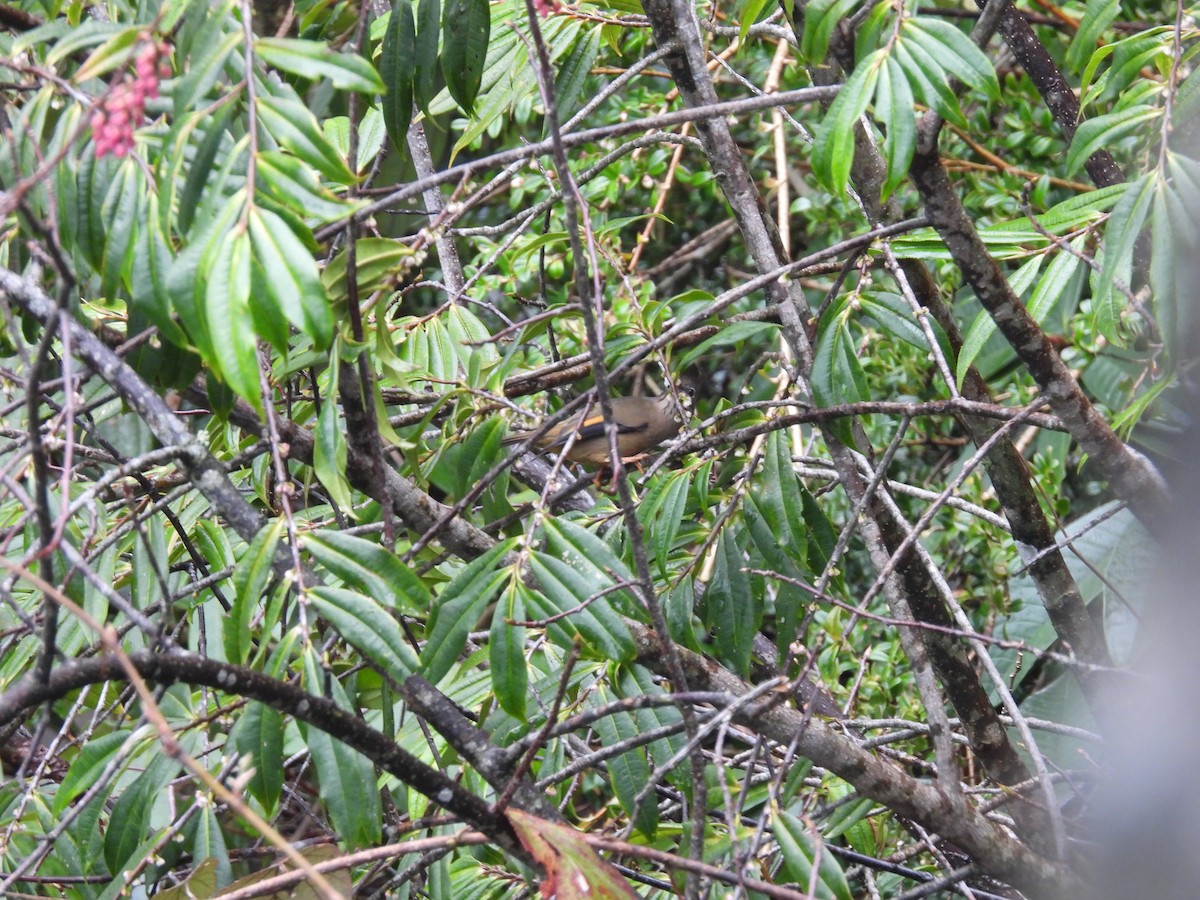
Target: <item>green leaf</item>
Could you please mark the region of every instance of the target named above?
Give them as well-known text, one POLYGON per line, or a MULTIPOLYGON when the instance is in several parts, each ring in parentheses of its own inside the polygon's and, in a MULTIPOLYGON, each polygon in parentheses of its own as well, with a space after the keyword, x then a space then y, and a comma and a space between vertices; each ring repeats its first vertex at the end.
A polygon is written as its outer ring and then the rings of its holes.
POLYGON ((364 113, 358 129, 358 141, 357 156, 354 167, 356 173, 361 173, 376 157, 383 146, 383 142, 387 134, 381 111, 375 108, 370 108, 364 113))
POLYGON ((790 881, 806 886, 812 884, 814 863, 817 869, 816 889, 812 896, 821 900, 853 900, 853 895, 838 862, 830 850, 821 846, 801 820, 779 809, 772 811, 772 831, 779 846, 790 881))
POLYGON ((257 158, 256 172, 262 180, 260 187, 266 187, 272 196, 288 206, 306 219, 321 222, 343 219, 358 205, 342 199, 323 186, 316 177, 312 169, 297 158, 278 151, 263 151, 257 158))
POLYGON ((932 16, 904 17, 901 26, 902 38, 914 42, 927 52, 945 72, 957 78, 964 84, 983 91, 990 97, 998 100, 1000 95, 998 82, 991 62, 967 34, 949 22, 932 16))
MULTIPOLYGON (((1200 196, 1200 166, 1195 161, 1170 153, 1168 163, 1171 181, 1159 181, 1153 202, 1150 280, 1154 290, 1154 312, 1170 358, 1178 362, 1187 351, 1186 337, 1195 333, 1198 321, 1194 299, 1197 291, 1195 259, 1200 229, 1200 208, 1195 204, 1200 196)), ((1134 400, 1130 408, 1144 407, 1145 401, 1134 400)), ((1163 379, 1158 386, 1169 384, 1169 379, 1163 379)))
POLYGON ((1078 171, 1096 151, 1112 148, 1119 140, 1140 131, 1150 131, 1150 121, 1161 116, 1161 109, 1154 107, 1137 106, 1086 120, 1079 125, 1072 140, 1066 159, 1066 173, 1070 175, 1078 171))
POLYGON ((142 844, 149 833, 154 801, 180 770, 182 764, 166 753, 154 753, 132 784, 124 789, 112 808, 104 838, 104 858, 111 872, 121 872, 132 859, 142 860, 143 851, 142 844))
MULTIPOLYGON (((387 284, 389 279, 409 266, 414 260, 413 250, 399 240, 384 238, 363 238, 356 241, 356 266, 357 286, 360 297, 368 296, 387 284)), ((336 301, 343 301, 348 297, 347 254, 342 252, 332 259, 323 271, 321 277, 329 296, 336 301)))
MULTIPOLYGON (((1084 264, 1080 256, 1061 250, 1055 254, 1046 271, 1035 287, 1027 304, 1027 308, 1034 321, 1042 325, 1067 293, 1070 286, 1084 264)), ((1077 253, 1082 254, 1087 245, 1087 235, 1081 235, 1069 244, 1077 253)))
POLYGON ((324 42, 289 38, 260 38, 256 39, 254 47, 256 54, 271 66, 309 80, 327 82, 337 89, 372 94, 385 91, 384 83, 369 61, 360 56, 331 50, 324 42))
POLYGON ((417 57, 417 42, 411 0, 395 0, 381 50, 380 69, 387 91, 381 104, 385 127, 395 147, 404 156, 408 155, 406 137, 412 114, 414 85, 417 57))
MULTIPOLYGON (((317 772, 321 798, 328 810, 338 840, 349 848, 373 846, 380 842, 383 817, 380 797, 374 765, 362 754, 316 728, 301 724, 300 730, 317 772)), ((310 691, 322 695, 328 695, 341 707, 349 711, 353 709, 341 684, 335 679, 325 677, 314 650, 310 649, 304 656, 305 687, 310 691)))
POLYGON ((140 228, 146 217, 144 198, 148 190, 141 168, 133 158, 126 158, 119 166, 116 177, 109 186, 100 212, 105 235, 103 263, 100 270, 102 295, 110 298, 116 295, 119 285, 129 283, 135 249, 140 228))
POLYGON ((264 95, 256 97, 256 109, 260 123, 282 146, 334 182, 348 185, 354 183, 355 179, 345 160, 325 137, 311 111, 298 101, 264 95))
POLYGON ((746 44, 748 33, 753 24, 758 20, 766 4, 766 0, 741 0, 738 18, 740 25, 738 41, 743 48, 746 44))
MULTIPOLYGON (((232 881, 232 868, 229 858, 229 852, 220 823, 211 805, 206 805, 192 820, 190 848, 193 860, 204 860, 188 878, 192 896, 216 895, 217 884, 224 885, 232 881), (214 878, 210 889, 204 891, 202 878, 195 878, 198 869, 212 868, 214 878)), ((159 900, 174 900, 169 895, 164 897, 162 892, 156 892, 155 897, 159 900)), ((186 890, 181 892, 186 896, 186 890)))
POLYGON ((677 472, 669 474, 656 525, 649 532, 653 542, 656 562, 664 579, 667 574, 667 563, 682 521, 690 488, 690 475, 686 472, 677 472))
MULTIPOLYGON (((202 119, 194 119, 194 125, 201 138, 188 167, 186 177, 178 195, 178 209, 176 226, 180 234, 187 234, 190 230, 203 193, 209 185, 209 181, 218 153, 225 144, 232 144, 232 138, 228 131, 228 125, 234 114, 235 104, 224 104, 219 111, 202 119)), ((187 133, 181 133, 178 139, 178 158, 182 161, 187 143, 187 133)), ((164 223, 163 229, 170 227, 164 223)))
POLYGON ((239 764, 243 772, 252 766, 255 772, 246 784, 250 793, 270 816, 274 814, 280 797, 285 770, 283 748, 283 739, 285 724, 282 714, 271 706, 255 701, 250 701, 244 713, 238 720, 231 735, 232 744, 243 757, 239 764))
POLYGON ((427 117, 430 115, 430 104, 436 92, 439 73, 438 58, 440 47, 440 30, 441 8, 440 0, 419 0, 417 15, 417 32, 419 39, 416 44, 415 67, 413 90, 413 97, 418 106, 427 117))
POLYGON ((804 26, 800 44, 800 56, 809 65, 818 65, 824 62, 833 30, 852 8, 857 4, 858 0, 813 0, 804 6, 804 26))
POLYGON ((255 254, 255 263, 263 269, 265 290, 291 324, 312 339, 317 349, 326 349, 332 341, 334 324, 331 308, 315 262, 305 247, 282 218, 270 210, 252 206, 249 211, 249 228, 255 254))
POLYGON ((734 672, 746 678, 749 674, 754 637, 762 623, 763 611, 761 595, 757 596, 751 589, 749 578, 743 570, 747 563, 730 529, 726 528, 721 533, 718 543, 714 572, 704 599, 705 623, 714 633, 715 643, 720 655, 734 672))
POLYGON ((956 96, 951 88, 946 74, 939 62, 916 41, 910 40, 896 41, 892 53, 908 77, 910 89, 946 120, 963 127, 967 126, 956 96))
POLYGON ((929 341, 914 316, 912 310, 904 299, 896 294, 888 292, 862 294, 857 300, 860 311, 874 319, 885 332, 920 350, 930 350, 929 341))
MULTIPOLYGON (((844 300, 831 307, 824 316, 814 359, 812 379, 814 398, 820 406, 826 407, 869 400, 869 391, 863 369, 857 355, 857 346, 848 324, 849 303, 844 300)), ((851 433, 848 421, 833 424, 845 441, 851 433)))
MULTIPOLYGON (((650 781, 652 770, 644 747, 636 746, 606 761, 609 778, 618 801, 637 829, 647 837, 653 839, 659 823, 658 804, 649 798, 638 805, 637 797, 650 781)), ((596 720, 593 726, 602 746, 616 746, 622 742, 634 740, 642 731, 639 722, 629 713, 620 711, 596 720)), ((609 690, 599 688, 599 704, 610 705, 616 701, 609 690)))
POLYGON ((260 530, 238 561, 233 573, 234 602, 229 617, 223 624, 223 638, 226 661, 243 665, 249 657, 251 646, 251 623, 261 607, 264 593, 272 575, 274 560, 284 523, 283 518, 277 518, 260 530))
POLYGON ((526 599, 529 589, 517 579, 513 579, 499 600, 493 615, 489 633, 488 656, 493 688, 500 707, 518 720, 526 720, 526 704, 529 688, 528 669, 525 656, 525 626, 516 623, 526 620, 526 599))
POLYGON ((204 268, 205 298, 205 321, 212 344, 212 362, 226 384, 237 394, 247 401, 261 414, 263 407, 255 330, 251 321, 250 298, 251 270, 251 241, 247 231, 239 226, 218 238, 204 268))
POLYGON ((121 749, 132 733, 128 730, 120 730, 92 738, 83 744, 75 758, 71 760, 70 767, 54 795, 50 808, 56 817, 60 816, 73 800, 92 786, 114 757, 121 749))
POLYGON ((508 569, 495 569, 496 562, 513 548, 514 541, 506 541, 494 547, 470 563, 445 586, 435 600, 427 631, 428 636, 421 656, 422 676, 436 684, 450 671, 466 643, 468 634, 477 627, 485 607, 501 583, 510 576, 508 569))
POLYGON ((314 450, 314 472, 333 502, 345 511, 353 510, 353 501, 350 486, 345 474, 348 451, 344 433, 336 404, 328 401, 323 404, 318 417, 314 450))
POLYGON ((443 42, 441 68, 449 93, 466 113, 472 114, 481 83, 488 47, 491 20, 488 0, 448 0, 443 8, 442 23, 443 42))
POLYGON ((543 528, 547 543, 547 549, 586 578, 611 583, 615 580, 628 582, 633 580, 633 575, 624 562, 613 551, 609 545, 590 531, 565 518, 555 518, 545 521, 543 528))
POLYGON ((679 360, 677 365, 680 370, 685 369, 694 361, 706 356, 713 348, 725 346, 740 347, 746 341, 763 334, 778 332, 780 326, 775 323, 750 321, 738 321, 732 323, 685 353, 679 360))
POLYGON ((633 658, 634 646, 628 628, 613 608, 608 595, 601 595, 612 579, 602 577, 597 569, 583 566, 578 568, 563 560, 534 550, 530 555, 530 567, 542 592, 529 597, 531 606, 536 604, 534 615, 561 617, 550 623, 548 630, 552 638, 563 646, 570 647, 578 634, 591 656, 617 661, 633 658))
POLYGON ((159 202, 157 193, 151 192, 147 198, 146 217, 138 229, 138 238, 133 256, 129 287, 132 305, 158 327, 164 339, 178 347, 186 346, 187 338, 179 324, 173 317, 173 305, 168 286, 168 278, 173 258, 159 225, 159 202))
POLYGON ((560 67, 555 86, 555 92, 560 120, 565 122, 581 104, 580 99, 585 85, 598 55, 601 38, 599 29, 587 29, 582 32, 574 43, 570 52, 560 67))
POLYGON ((1077 29, 1069 47, 1065 59, 1067 67, 1073 71, 1079 71, 1097 48, 1097 43, 1103 33, 1116 17, 1120 10, 1120 0, 1088 0, 1082 16, 1079 20, 1077 29))
POLYGON ((1109 340, 1118 345, 1123 344, 1119 326, 1120 314, 1123 307, 1123 296, 1113 287, 1116 281, 1129 285, 1134 249, 1150 211, 1155 192, 1156 178, 1154 172, 1126 185, 1126 192, 1111 213, 1105 230, 1104 255, 1100 276, 1094 280, 1093 307, 1098 327, 1109 340))
POLYGON ((346 583, 367 595, 376 598, 396 613, 425 613, 432 603, 429 591, 412 570, 395 554, 374 542, 339 531, 324 529, 307 533, 303 540, 303 547, 319 563, 346 583))
POLYGON ((856 67, 853 73, 843 86, 827 112, 815 139, 812 155, 813 172, 839 197, 845 190, 854 154, 854 135, 860 118, 865 111, 875 89, 880 69, 887 58, 882 50, 874 53, 856 67))
POLYGON ((319 586, 309 590, 309 599, 322 617, 328 620, 344 639, 379 667, 383 673, 398 681, 417 671, 420 664, 412 649, 408 645, 398 624, 389 612, 376 600, 354 591, 338 588, 319 586))
POLYGON ((889 56, 880 73, 875 99, 875 117, 885 130, 884 155, 887 165, 887 176, 882 188, 881 199, 886 200, 907 175, 915 151, 916 119, 913 95, 903 68, 895 58, 889 56))
POLYGON ((229 64, 244 70, 240 52, 236 58, 233 54, 243 40, 243 30, 235 25, 225 13, 232 4, 225 2, 220 4, 212 4, 194 41, 187 56, 188 64, 187 69, 179 79, 172 97, 176 118, 181 118, 205 105, 200 101, 208 95, 229 64))
MULTIPOLYGON (((775 544, 789 562, 793 565, 804 558, 807 544, 807 527, 803 518, 803 494, 793 466, 792 455, 793 450, 788 434, 777 429, 768 436, 764 461, 763 476, 756 494, 762 504, 775 540, 775 544)), ((793 571, 789 564, 787 571, 793 571)))
MULTIPOLYGON (((960 389, 968 371, 996 331, 996 325, 987 310, 980 310, 965 335, 956 366, 956 380, 960 389)), ((1045 258, 1045 254, 1036 254, 1025 263, 1008 279, 1010 288, 1018 297, 1022 296, 1031 288, 1045 258)))
POLYGON ((119 67, 131 62, 133 50, 145 32, 142 28, 134 26, 122 29, 97 48, 73 76, 72 81, 81 85, 94 78, 99 78, 119 67))

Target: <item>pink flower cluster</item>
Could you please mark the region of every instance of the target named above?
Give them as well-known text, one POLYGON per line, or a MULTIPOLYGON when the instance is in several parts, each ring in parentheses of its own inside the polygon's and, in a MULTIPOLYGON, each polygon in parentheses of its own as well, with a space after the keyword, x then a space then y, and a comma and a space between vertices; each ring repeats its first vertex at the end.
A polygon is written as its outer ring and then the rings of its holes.
POLYGON ((125 72, 92 114, 90 121, 95 140, 95 151, 97 159, 109 153, 118 158, 123 157, 133 149, 133 129, 141 123, 147 99, 159 97, 159 80, 172 74, 164 58, 169 49, 165 43, 148 39, 137 51, 134 73, 125 72))

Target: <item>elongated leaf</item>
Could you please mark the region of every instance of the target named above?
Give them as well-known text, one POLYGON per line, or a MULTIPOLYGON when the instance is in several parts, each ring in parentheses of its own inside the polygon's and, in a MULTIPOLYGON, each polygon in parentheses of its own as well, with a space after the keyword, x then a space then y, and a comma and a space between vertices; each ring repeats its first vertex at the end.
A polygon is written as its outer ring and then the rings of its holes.
POLYGON ((560 67, 555 87, 559 115, 561 120, 565 121, 581 106, 582 92, 599 52, 601 37, 599 29, 588 29, 583 31, 573 45, 570 52, 560 67))
POLYGON ((857 0, 813 0, 804 6, 804 29, 801 37, 800 48, 800 57, 812 66, 824 62, 832 32, 843 17, 857 4, 857 0))
POLYGON ((884 154, 887 164, 887 174, 882 190, 881 198, 886 200, 905 177, 910 167, 915 150, 916 119, 913 95, 903 68, 894 57, 889 56, 880 72, 875 99, 875 117, 885 129, 884 154))
POLYGON ((493 688, 501 708, 519 720, 525 720, 529 681, 525 653, 525 627, 516 623, 526 620, 526 597, 529 589, 515 578, 502 595, 494 611, 489 635, 488 656, 493 688))
POLYGON ((139 227, 137 244, 133 256, 129 287, 132 302, 135 308, 153 322, 165 339, 179 348, 187 345, 187 338, 179 324, 173 317, 173 305, 168 287, 168 276, 173 261, 171 253, 159 225, 158 195, 152 192, 147 196, 146 217, 139 227))
MULTIPOLYGON (((344 743, 313 727, 301 724, 300 729, 317 772, 321 799, 327 808, 339 841, 351 848, 377 845, 381 838, 382 809, 374 767, 370 760, 344 743)), ((310 691, 329 696, 341 707, 348 710, 352 708, 342 686, 337 680, 326 677, 313 649, 304 656, 305 687, 310 691)))
POLYGON ((1073 71, 1079 71, 1092 54, 1096 51, 1098 39, 1116 17, 1120 9, 1120 0, 1088 0, 1077 29, 1066 54, 1066 65, 1073 71))
POLYGON ((395 0, 381 50, 380 69, 387 91, 381 106, 385 127, 396 149, 403 155, 407 154, 406 137, 412 113, 414 84, 417 60, 417 42, 411 0, 395 0))
POLYGON ((395 612, 426 612, 431 604, 430 593, 413 571, 395 554, 378 544, 356 536, 333 530, 312 531, 304 536, 304 548, 322 565, 349 585, 385 604, 395 612))
POLYGON ((510 575, 506 569, 496 569, 497 560, 512 549, 512 542, 503 542, 469 563, 440 593, 436 599, 427 631, 428 637, 421 655, 422 675, 435 684, 449 672, 465 645, 469 632, 476 628, 486 606, 499 586, 510 575))
POLYGON ((237 664, 244 664, 250 653, 251 623, 262 604, 264 592, 271 578, 274 559, 284 522, 281 517, 262 528, 242 555, 234 569, 233 582, 235 595, 232 610, 223 630, 224 649, 227 661, 237 664))
POLYGON ((948 73, 967 85, 983 91, 995 99, 999 99, 999 86, 992 63, 967 34, 949 22, 933 16, 904 17, 901 27, 903 39, 914 42, 926 51, 948 73))
POLYGON ((285 724, 281 713, 268 705, 254 701, 250 701, 245 712, 236 725, 231 737, 234 746, 244 758, 241 763, 241 770, 254 769, 254 773, 247 783, 248 790, 271 816, 280 798, 284 773, 283 740, 285 724))
MULTIPOLYGON (((649 798, 639 805, 636 801, 638 795, 649 783, 652 769, 643 747, 633 747, 607 761, 608 775, 619 803, 634 823, 636 828, 649 838, 653 838, 658 826, 658 806, 649 798)), ((618 712, 597 720, 593 727, 604 746, 615 746, 624 741, 634 740, 641 731, 639 724, 630 713, 618 712)), ((601 689, 599 700, 604 705, 615 701, 608 690, 601 689)))
POLYGON ((262 413, 262 396, 259 376, 256 338, 250 315, 251 247, 250 236, 245 229, 238 227, 219 238, 206 266, 205 318, 208 333, 212 341, 213 363, 228 386, 262 413))
MULTIPOLYGON (((968 371, 996 331, 996 324, 986 310, 980 310, 965 335, 956 366, 956 378, 958 386, 961 387, 968 371)), ((1039 271, 1045 257, 1040 254, 1025 262, 1009 279, 1010 288, 1019 296, 1023 295, 1031 286, 1039 271)))
POLYGON ((117 68, 126 64, 131 60, 134 47, 145 32, 140 27, 128 27, 117 33, 94 51, 74 75, 73 80, 76 84, 82 84, 91 79, 102 77, 117 68))
MULTIPOLYGON (((363 238, 356 241, 356 265, 357 285, 360 296, 367 296, 384 286, 390 277, 402 271, 415 260, 412 249, 398 240, 383 238, 363 238)), ((343 300, 348 296, 347 257, 343 251, 330 262, 323 271, 321 277, 329 296, 335 300, 343 300)))
POLYGON ((697 359, 704 357, 716 347, 729 346, 740 347, 744 342, 760 335, 778 331, 779 327, 776 323, 748 321, 740 321, 732 323, 687 352, 678 361, 679 369, 685 369, 697 359))
MULTIPOLYGON (((104 856, 111 872, 120 872, 131 860, 143 858, 142 845, 150 831, 151 815, 155 799, 181 768, 181 763, 168 754, 159 753, 150 757, 144 769, 131 786, 126 788, 113 806, 104 838, 104 856)), ((194 744, 190 739, 185 745, 194 744)))
POLYGON ((491 20, 488 0, 447 0, 443 9, 442 25, 443 39, 441 66, 449 93, 465 112, 472 114, 481 83, 488 47, 491 20))
POLYGON ((417 34, 419 39, 416 45, 415 68, 413 87, 413 98, 420 109, 428 116, 430 115, 430 103, 435 95, 439 84, 440 72, 438 61, 440 49, 441 7, 441 0, 419 0, 417 15, 417 34))
POLYGON ((101 215, 106 237, 101 275, 101 291, 104 296, 113 297, 121 284, 129 283, 140 224, 146 217, 144 199, 147 189, 142 170, 133 158, 126 158, 120 165, 116 178, 109 187, 102 206, 101 215))
POLYGON ((889 334, 921 350, 930 349, 925 333, 915 319, 911 309, 901 296, 889 292, 877 292, 862 295, 858 302, 861 312, 871 317, 889 334))
POLYGON ((1088 119, 1081 124, 1076 131, 1067 154, 1066 167, 1068 175, 1076 173, 1097 150, 1110 148, 1125 137, 1140 131, 1149 131, 1152 127, 1149 121, 1161 117, 1161 109, 1139 106, 1088 119))
POLYGON ((269 210, 258 207, 250 207, 249 224, 256 264, 261 267, 265 276, 265 287, 274 302, 291 324, 311 338, 317 349, 326 349, 332 340, 334 323, 331 308, 315 262, 305 247, 282 218, 269 210))
POLYGON ((74 799, 91 787, 131 735, 130 730, 120 730, 95 737, 83 744, 79 752, 71 762, 69 770, 59 786, 51 805, 51 810, 56 816, 60 815, 74 799))
POLYGON ((254 50, 268 65, 310 80, 327 82, 337 89, 372 94, 385 91, 384 83, 369 61, 360 56, 334 51, 323 42, 299 39, 262 37, 255 41, 254 50))
POLYGON ((1123 304, 1122 294, 1113 287, 1117 280, 1129 285, 1134 248, 1150 211, 1155 191, 1155 173, 1150 173, 1126 186, 1126 192, 1111 214, 1105 230, 1104 257, 1100 277, 1095 279, 1093 305, 1098 327, 1109 340, 1119 345, 1123 343, 1119 327, 1119 319, 1123 304))
POLYGON ((263 95, 257 98, 257 110, 259 121, 281 145, 334 182, 351 185, 355 179, 345 160, 326 139, 309 109, 297 101, 263 95))
POLYGON ((348 512, 353 507, 353 499, 345 473, 348 452, 344 434, 336 405, 327 401, 322 406, 318 419, 314 456, 314 470, 322 485, 336 504, 348 512))
POLYGON ((854 155, 854 131, 874 92, 880 69, 887 59, 881 49, 858 65, 831 105, 816 136, 812 157, 813 172, 837 195, 844 193, 854 155))
POLYGON ((631 581, 634 577, 624 562, 612 550, 610 546, 590 531, 569 520, 560 518, 547 520, 544 526, 548 549, 586 578, 611 583, 615 580, 631 581))
POLYGON ((262 180, 260 187, 265 186, 273 197, 286 204, 298 214, 309 220, 328 221, 345 218, 356 205, 342 199, 319 183, 312 170, 297 158, 278 151, 264 151, 258 155, 257 173, 262 180))
POLYGON ((792 881, 805 886, 811 884, 814 865, 817 869, 816 889, 814 897, 824 900, 852 900, 853 895, 837 860, 829 850, 820 846, 801 820, 782 810, 776 810, 772 816, 772 829, 792 881))
POLYGON ((542 593, 529 599, 531 603, 543 597, 550 605, 540 604, 539 613, 545 615, 566 615, 550 625, 549 634, 565 646, 572 645, 576 632, 583 638, 586 650, 593 656, 616 661, 632 658, 634 647, 628 628, 613 608, 609 597, 600 595, 610 578, 592 577, 560 559, 541 552, 530 553, 531 567, 542 593))
POLYGON ((729 528, 723 530, 719 539, 714 573, 705 598, 706 623, 713 632, 720 655, 735 672, 745 677, 749 674, 754 636, 761 625, 763 612, 761 596, 756 597, 751 589, 748 575, 742 570, 747 564, 729 528))
MULTIPOLYGON (((858 360, 856 343, 848 325, 846 304, 842 302, 830 309, 824 318, 815 354, 812 380, 814 397, 822 407, 864 401, 870 396, 861 362, 858 360)), ((835 425, 843 439, 851 438, 848 423, 835 425)))
POLYGON ((690 488, 690 479, 688 473, 680 472, 671 474, 668 481, 656 525, 650 533, 653 537, 655 558, 664 579, 667 574, 667 563, 682 521, 690 488))
POLYGON ((893 46, 893 55, 909 77, 909 84, 914 93, 946 120, 963 127, 967 124, 946 73, 939 62, 916 40, 900 40, 893 46))
MULTIPOLYGON (((1066 295, 1072 282, 1080 271, 1084 264, 1079 256, 1065 251, 1058 251, 1034 289, 1027 304, 1030 314, 1039 325, 1045 323, 1052 310, 1056 308, 1066 295)), ((1083 252, 1086 246, 1086 236, 1081 235, 1071 242, 1071 246, 1079 253, 1083 252)))
POLYGON ((743 0, 738 16, 740 24, 738 41, 743 47, 746 43, 749 30, 759 18, 767 0, 743 0))
POLYGON ((379 666, 384 673, 399 681, 416 671, 419 667, 418 659, 406 641, 397 622, 387 610, 373 598, 345 589, 320 586, 309 590, 310 600, 321 616, 327 619, 345 640, 379 666))

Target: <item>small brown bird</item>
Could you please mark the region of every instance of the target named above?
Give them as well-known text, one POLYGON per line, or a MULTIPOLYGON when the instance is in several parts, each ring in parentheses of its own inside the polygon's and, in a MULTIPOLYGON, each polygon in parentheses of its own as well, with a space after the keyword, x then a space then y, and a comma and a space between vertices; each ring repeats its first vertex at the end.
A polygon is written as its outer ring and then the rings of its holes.
MULTIPOLYGON (((617 427, 617 444, 623 463, 635 462, 651 449, 678 434, 682 425, 679 410, 671 393, 653 397, 619 397, 612 400, 613 417, 617 427)), ((583 464, 602 468, 610 465, 609 448, 604 423, 598 403, 594 401, 583 415, 575 414, 552 427, 534 441, 537 447, 548 450, 557 450, 565 447, 572 432, 576 436, 566 453, 568 459, 583 464)), ((508 435, 501 443, 509 445, 530 439, 535 435, 535 430, 508 435)), ((690 414, 690 405, 694 392, 690 387, 679 389, 680 400, 686 414, 690 414)))

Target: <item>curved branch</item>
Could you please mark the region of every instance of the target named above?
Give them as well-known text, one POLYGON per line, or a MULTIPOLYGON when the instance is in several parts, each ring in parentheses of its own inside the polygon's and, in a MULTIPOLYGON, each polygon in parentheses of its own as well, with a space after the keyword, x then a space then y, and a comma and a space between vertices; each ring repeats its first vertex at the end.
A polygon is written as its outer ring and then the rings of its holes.
MULTIPOLYGON (((530 862, 506 819, 493 813, 489 804, 452 779, 413 756, 383 734, 331 700, 270 677, 255 670, 218 661, 188 652, 158 653, 143 650, 127 657, 142 678, 164 685, 178 683, 201 685, 246 698, 256 700, 322 731, 364 755, 383 770, 411 786, 484 833, 510 854, 530 862)), ((56 668, 44 683, 28 675, 0 696, 0 729, 42 703, 56 701, 70 692, 104 681, 126 681, 126 673, 115 655, 107 653, 94 657, 70 662, 56 668)))

